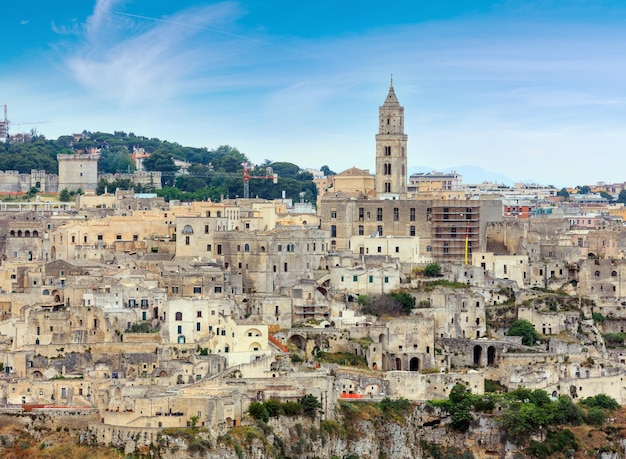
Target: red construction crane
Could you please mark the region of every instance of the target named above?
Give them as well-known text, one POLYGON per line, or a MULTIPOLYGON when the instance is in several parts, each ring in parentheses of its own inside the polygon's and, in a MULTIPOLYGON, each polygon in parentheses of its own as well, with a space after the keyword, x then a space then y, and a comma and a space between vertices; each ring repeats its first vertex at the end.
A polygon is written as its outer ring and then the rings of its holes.
POLYGON ((243 170, 244 192, 244 199, 249 199, 249 179, 272 179, 273 183, 277 183, 278 179, 278 174, 273 172, 271 167, 266 168, 267 175, 253 176, 249 175, 248 168, 248 162, 242 162, 243 170))

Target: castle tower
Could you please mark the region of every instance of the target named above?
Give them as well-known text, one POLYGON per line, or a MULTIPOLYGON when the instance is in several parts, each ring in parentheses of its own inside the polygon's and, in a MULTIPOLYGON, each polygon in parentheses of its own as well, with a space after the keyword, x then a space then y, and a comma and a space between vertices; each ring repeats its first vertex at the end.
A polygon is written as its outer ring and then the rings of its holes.
POLYGON ((404 132, 404 108, 399 103, 393 88, 393 80, 391 80, 389 92, 383 105, 379 107, 379 132, 376 136, 376 172, 375 181, 376 193, 379 197, 385 195, 390 198, 398 199, 406 194, 407 152, 407 136, 404 132))
POLYGON ((92 190, 96 190, 98 182, 97 168, 99 156, 98 154, 59 154, 57 158, 59 170, 59 180, 58 189, 60 191, 66 188, 70 191, 76 191, 81 188, 83 191, 92 190))

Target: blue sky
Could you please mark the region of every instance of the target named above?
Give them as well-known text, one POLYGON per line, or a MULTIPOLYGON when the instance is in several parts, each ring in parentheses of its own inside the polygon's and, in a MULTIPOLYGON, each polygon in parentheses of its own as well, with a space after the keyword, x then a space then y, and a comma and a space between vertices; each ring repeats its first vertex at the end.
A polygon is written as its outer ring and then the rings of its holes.
POLYGON ((626 3, 618 1, 437 1, 267 0, 223 2, 180 0, 120 0, 43 2, 26 0, 4 4, 0 66, 0 105, 7 104, 13 133, 34 128, 49 138, 85 130, 111 132, 117 129, 197 147, 235 146, 257 164, 267 159, 318 168, 325 164, 338 172, 352 166, 373 170, 378 107, 384 100, 393 73, 395 91, 405 110, 405 128, 409 138, 409 166, 425 166, 439 170, 474 165, 516 180, 559 186, 626 181, 622 159, 626 145, 626 3))

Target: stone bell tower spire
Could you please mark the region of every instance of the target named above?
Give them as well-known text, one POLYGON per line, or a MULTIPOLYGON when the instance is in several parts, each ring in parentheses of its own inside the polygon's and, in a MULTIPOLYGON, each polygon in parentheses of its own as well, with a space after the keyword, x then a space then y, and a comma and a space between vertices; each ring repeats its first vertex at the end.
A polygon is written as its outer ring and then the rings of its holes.
POLYGON ((383 105, 379 107, 379 131, 376 137, 376 167, 375 188, 378 196, 385 195, 396 200, 406 194, 407 152, 407 137, 404 131, 404 108, 400 104, 396 96, 393 85, 393 77, 392 75, 389 91, 383 105))

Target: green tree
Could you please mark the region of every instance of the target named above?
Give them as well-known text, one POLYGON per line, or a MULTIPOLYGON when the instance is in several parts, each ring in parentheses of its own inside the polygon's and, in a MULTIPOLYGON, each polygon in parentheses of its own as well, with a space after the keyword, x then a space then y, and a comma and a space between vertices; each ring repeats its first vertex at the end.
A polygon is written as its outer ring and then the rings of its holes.
POLYGON ((557 196, 560 196, 567 200, 567 198, 568 200, 570 195, 567 189, 565 187, 556 193, 557 196))
POLYGON ((442 267, 437 263, 430 263, 428 264, 427 264, 423 271, 423 274, 427 277, 438 277, 441 275, 442 267))
POLYGON ((522 319, 518 319, 510 326, 506 333, 507 336, 522 336, 522 344, 530 346, 535 344, 538 340, 539 336, 532 323, 526 320, 522 319))
POLYGON ((157 150, 144 160, 144 165, 147 171, 158 171, 162 172, 162 186, 172 185, 174 182, 174 174, 178 169, 174 162, 172 155, 162 150, 157 150))
POLYGON ((591 192, 591 188, 589 186, 586 185, 577 187, 578 189, 578 194, 588 194, 591 192))
POLYGON ((269 413, 262 402, 254 402, 250 404, 249 413, 253 418, 267 422, 269 419, 269 413))
POLYGON ((318 412, 321 411, 322 405, 319 400, 315 396, 311 394, 307 394, 301 398, 299 402, 302 407, 302 411, 304 415, 311 418, 315 418, 318 412))
POLYGON ((59 196, 59 200, 62 202, 69 202, 71 198, 71 196, 69 190, 66 188, 65 188, 60 192, 59 196))
POLYGON ((618 195, 617 202, 620 203, 626 204, 626 189, 624 189, 620 191, 618 195))
POLYGON ((415 308, 415 299, 410 293, 402 291, 397 291, 386 294, 393 299, 401 305, 404 314, 409 315, 411 311, 415 308))

